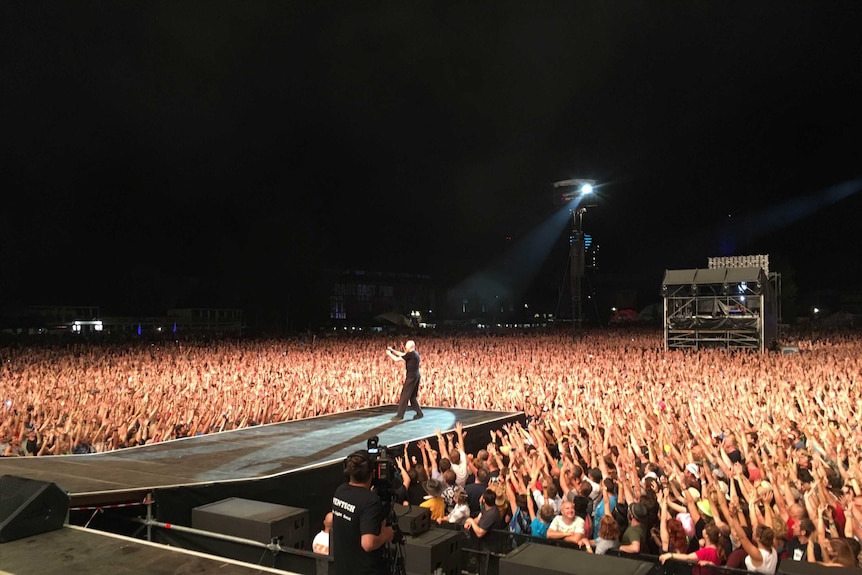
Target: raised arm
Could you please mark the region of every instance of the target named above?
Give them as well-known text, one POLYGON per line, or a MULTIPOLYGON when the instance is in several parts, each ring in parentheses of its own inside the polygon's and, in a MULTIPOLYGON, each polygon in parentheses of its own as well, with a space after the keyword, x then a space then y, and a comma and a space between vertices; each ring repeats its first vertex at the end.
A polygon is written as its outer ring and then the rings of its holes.
POLYGON ((667 502, 667 495, 663 492, 659 492, 658 497, 660 508, 660 532, 661 550, 669 550, 669 532, 667 528, 667 521, 669 517, 667 502))
POLYGON ((529 490, 525 485, 522 477, 520 473, 514 473, 512 476, 512 481, 518 492, 525 495, 527 500, 527 505, 531 521, 535 520, 536 514, 535 502, 529 490))
POLYGON ((831 547, 828 543, 828 539, 826 533, 824 514, 826 508, 824 504, 817 512, 816 533, 817 540, 820 544, 824 562, 830 562, 832 559, 831 547))
POLYGON ((422 464, 429 477, 431 477, 431 471, 429 463, 429 458, 427 452, 426 453, 427 445, 424 440, 419 440, 417 443, 422 459, 422 464))
POLYGON ((402 480, 402 484, 406 490, 410 486, 411 480, 407 470, 404 465, 403 457, 396 457, 396 463, 399 469, 402 480))
POLYGON ((387 347, 386 352, 387 356, 391 358, 394 361, 404 361, 403 357, 405 353, 395 349, 391 347, 387 347))
POLYGON ((722 513, 726 518, 734 536, 740 543, 750 558, 752 563, 755 567, 759 567, 763 563, 763 558, 757 546, 747 537, 734 509, 729 509, 725 498, 722 494, 718 493, 715 499, 719 504, 722 513))
POLYGON ((465 445, 464 440, 466 433, 461 422, 456 422, 455 429, 456 434, 457 438, 457 448, 466 453, 465 445))
POLYGON ((438 453, 432 448, 430 443, 426 441, 425 444, 425 448, 427 452, 428 461, 430 466, 429 470, 432 477, 435 474, 439 474, 438 461, 438 453))

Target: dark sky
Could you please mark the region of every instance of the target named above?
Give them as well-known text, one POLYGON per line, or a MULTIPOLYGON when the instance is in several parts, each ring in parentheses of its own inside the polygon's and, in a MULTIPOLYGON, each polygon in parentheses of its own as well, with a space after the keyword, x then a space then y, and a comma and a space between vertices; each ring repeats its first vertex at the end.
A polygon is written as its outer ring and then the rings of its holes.
MULTIPOLYGON (((219 2, 5 2, 0 9, 3 209, 0 213, 0 296, 30 303, 101 303, 148 298, 148 290, 171 291, 205 303, 240 305, 250 297, 300 300, 313 269, 325 265, 427 273, 450 286, 506 253, 553 212, 551 182, 568 178, 592 178, 600 184, 601 200, 585 217, 584 227, 601 246, 601 272, 624 288, 637 283, 656 297, 664 269, 705 267, 708 256, 765 253, 806 291, 832 286, 860 288, 858 222, 862 207, 862 2, 832 2, 219 2)), ((565 230, 558 230, 557 248, 534 257, 546 262, 537 281, 550 284, 565 263, 565 230)))

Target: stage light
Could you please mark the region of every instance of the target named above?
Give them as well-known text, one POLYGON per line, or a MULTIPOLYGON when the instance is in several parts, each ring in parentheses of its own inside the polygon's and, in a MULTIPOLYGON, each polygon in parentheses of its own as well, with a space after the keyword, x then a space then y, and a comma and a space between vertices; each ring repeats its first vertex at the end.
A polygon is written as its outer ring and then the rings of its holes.
POLYGON ((559 204, 563 203, 567 203, 579 198, 592 194, 595 190, 595 181, 586 179, 569 179, 556 182, 552 185, 556 189, 564 189, 569 188, 569 190, 555 193, 555 203, 559 204))

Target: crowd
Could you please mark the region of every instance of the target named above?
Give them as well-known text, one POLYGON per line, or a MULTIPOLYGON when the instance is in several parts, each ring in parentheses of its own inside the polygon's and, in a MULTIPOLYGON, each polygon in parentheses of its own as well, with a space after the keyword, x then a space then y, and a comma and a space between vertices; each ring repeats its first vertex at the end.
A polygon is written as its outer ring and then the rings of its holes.
MULTIPOLYGON (((729 352, 725 350, 664 351, 660 331, 587 332, 575 339, 570 332, 416 336, 423 361, 420 400, 423 405, 526 412, 529 425, 499 430, 481 453, 463 453, 462 430, 421 446, 423 460, 401 459, 405 475, 413 484, 412 498, 434 499, 435 519, 462 521, 477 534, 486 530, 492 506, 498 509, 493 525, 563 540, 596 552, 616 547, 623 551, 656 554, 664 561, 709 561, 774 573, 774 564, 788 556, 837 563, 855 561, 862 528, 862 471, 859 464, 862 351, 862 336, 844 333, 798 340, 800 354, 729 352)), ((383 335, 357 338, 316 338, 258 341, 182 341, 157 344, 8 347, 0 349, 0 454, 7 456, 52 455, 98 452, 183 437, 397 402, 404 373, 383 353, 387 345, 400 343, 383 335)))

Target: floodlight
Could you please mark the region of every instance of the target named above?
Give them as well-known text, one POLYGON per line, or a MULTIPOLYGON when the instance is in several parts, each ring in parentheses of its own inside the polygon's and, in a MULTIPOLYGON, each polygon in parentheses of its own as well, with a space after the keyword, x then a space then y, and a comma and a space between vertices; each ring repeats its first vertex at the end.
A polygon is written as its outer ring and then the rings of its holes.
MULTIPOLYGON (((595 200, 584 200, 593 193, 595 186, 595 180, 579 179, 568 179, 559 181, 553 183, 555 205, 575 203, 574 209, 569 210, 573 217, 573 233, 570 237, 570 263, 572 306, 572 322, 574 327, 580 327, 582 320, 582 284, 584 276, 585 258, 585 252, 589 244, 583 230, 582 221, 586 208, 595 206, 595 200)), ((591 299, 588 294, 587 299, 591 299)))
POLYGON ((578 198, 592 194, 595 190, 595 181, 587 179, 568 179, 552 183, 555 189, 567 189, 561 193, 556 193, 554 197, 556 202, 566 203, 570 202, 578 198))

